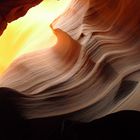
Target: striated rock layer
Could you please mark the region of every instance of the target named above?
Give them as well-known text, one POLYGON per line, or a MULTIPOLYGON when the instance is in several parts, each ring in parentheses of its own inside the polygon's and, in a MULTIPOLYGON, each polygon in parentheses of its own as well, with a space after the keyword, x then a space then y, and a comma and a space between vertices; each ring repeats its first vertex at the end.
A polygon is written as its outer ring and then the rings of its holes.
POLYGON ((0 79, 0 87, 8 87, 19 91, 23 96, 19 98, 18 103, 22 108, 22 113, 27 119, 45 117, 64 115, 68 118, 75 120, 87 122, 113 112, 127 109, 140 110, 140 106, 139 101, 140 97, 139 93, 140 87, 139 83, 140 79, 140 29, 139 25, 140 21, 140 0, 72 0, 71 4, 65 13, 53 22, 52 26, 58 39, 57 43, 53 48, 49 48, 23 55, 13 62, 4 75, 0 79))

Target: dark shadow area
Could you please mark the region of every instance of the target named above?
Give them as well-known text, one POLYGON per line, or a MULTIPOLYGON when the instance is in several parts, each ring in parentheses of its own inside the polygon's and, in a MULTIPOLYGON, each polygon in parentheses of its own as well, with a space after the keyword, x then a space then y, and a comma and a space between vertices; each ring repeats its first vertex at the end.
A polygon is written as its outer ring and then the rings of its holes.
POLYGON ((117 94, 115 98, 116 101, 120 100, 121 99, 122 99, 127 96, 134 90, 138 83, 137 81, 124 80, 123 82, 122 80, 122 82, 119 89, 117 94))
POLYGON ((17 105, 14 101, 15 101, 15 96, 16 98, 18 97, 18 93, 12 90, 6 89, 0 89, 0 140, 83 140, 81 139, 88 140, 127 140, 125 139, 139 140, 140 138, 139 129, 140 131, 140 112, 132 111, 124 111, 112 114, 97 120, 93 121, 89 123, 80 123, 72 121, 69 121, 61 117, 59 118, 46 118, 40 119, 26 120, 21 116, 20 111, 17 105))

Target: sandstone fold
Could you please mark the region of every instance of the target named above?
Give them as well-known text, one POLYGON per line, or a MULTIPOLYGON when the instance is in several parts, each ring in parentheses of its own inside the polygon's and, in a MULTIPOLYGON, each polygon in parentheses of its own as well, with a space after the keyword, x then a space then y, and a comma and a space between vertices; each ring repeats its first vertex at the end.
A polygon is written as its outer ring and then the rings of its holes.
MULTIPOLYGON (((22 114, 28 119, 64 115, 69 119, 87 122, 105 115, 116 111, 129 109, 136 110, 140 110, 140 106, 139 101, 140 97, 139 93, 140 87, 139 83, 140 79, 140 20, 140 0, 72 0, 72 1, 68 9, 51 24, 52 28, 58 39, 57 44, 53 47, 29 53, 17 58, 11 65, 0 79, 0 87, 8 87, 18 91, 24 96, 19 99, 19 103, 22 107, 22 114)), ((4 26, 4 20, 2 20, 3 24, 1 24, 0 29, 4 26)))

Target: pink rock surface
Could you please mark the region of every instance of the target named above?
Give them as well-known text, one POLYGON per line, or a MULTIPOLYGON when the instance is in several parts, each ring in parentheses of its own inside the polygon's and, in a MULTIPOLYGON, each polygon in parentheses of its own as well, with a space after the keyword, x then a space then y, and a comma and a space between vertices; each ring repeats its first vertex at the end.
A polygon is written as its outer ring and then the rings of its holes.
MULTIPOLYGON (((83 121, 90 121, 116 111, 129 109, 136 110, 140 110, 139 96, 140 87, 139 83, 140 79, 140 39, 139 41, 140 33, 140 0, 72 0, 71 4, 66 12, 53 22, 52 26, 56 35, 58 38, 58 43, 53 48, 41 50, 37 52, 24 55, 15 60, 4 75, 0 80, 0 87, 9 87, 19 91, 27 97, 20 99, 23 107, 23 114, 27 119, 32 118, 48 117, 53 116, 66 115, 71 119, 83 121)), ((13 16, 17 8, 16 6, 15 10, 7 10, 5 19, 9 22, 20 16, 13 16)), ((33 3, 25 4, 27 7, 25 11, 41 1, 33 3)), ((5 27, 5 20, 2 20, 1 28, 5 27)))

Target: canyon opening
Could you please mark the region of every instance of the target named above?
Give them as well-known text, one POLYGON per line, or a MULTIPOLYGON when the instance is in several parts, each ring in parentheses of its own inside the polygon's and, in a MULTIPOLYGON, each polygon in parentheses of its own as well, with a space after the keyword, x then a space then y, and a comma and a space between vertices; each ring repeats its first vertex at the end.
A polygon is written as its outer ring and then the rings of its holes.
POLYGON ((4 72, 13 61, 18 57, 26 53, 27 53, 48 47, 48 48, 53 46, 57 43, 57 38, 50 26, 52 22, 64 12, 70 4, 71 0, 59 0, 61 1, 55 0, 45 0, 38 5, 32 8, 22 17, 8 24, 8 25, 4 32, 0 37, 0 75, 4 72))

